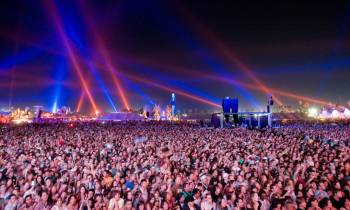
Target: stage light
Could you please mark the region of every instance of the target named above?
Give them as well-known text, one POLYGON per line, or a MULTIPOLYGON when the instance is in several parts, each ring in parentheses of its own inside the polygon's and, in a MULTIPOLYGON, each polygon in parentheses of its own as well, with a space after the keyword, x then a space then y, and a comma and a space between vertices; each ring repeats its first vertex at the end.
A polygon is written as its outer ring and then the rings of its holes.
POLYGON ((83 102, 84 98, 84 94, 85 96, 84 92, 82 92, 79 99, 76 110, 76 112, 80 112, 83 102))
POLYGON ((121 81, 120 80, 117 76, 118 72, 118 70, 114 67, 111 56, 108 50, 106 43, 102 38, 97 29, 97 25, 91 17, 92 15, 90 8, 88 8, 88 4, 80 2, 80 7, 83 14, 83 17, 88 25, 88 26, 91 31, 96 43, 97 51, 102 55, 104 63, 103 63, 105 68, 109 71, 110 75, 118 93, 125 107, 128 111, 132 109, 131 108, 121 81))
POLYGON ((350 117, 350 110, 347 108, 345 108, 344 113, 345 117, 350 117))
POLYGON ((338 110, 333 110, 331 116, 333 118, 339 118, 340 114, 338 110))
POLYGON ((325 108, 321 113, 321 117, 324 118, 328 118, 329 116, 329 114, 327 110, 325 108))
POLYGON ((68 58, 69 58, 76 72, 84 90, 94 110, 97 110, 97 106, 93 97, 90 91, 90 88, 84 76, 84 73, 81 67, 77 56, 66 34, 63 24, 61 20, 55 4, 53 3, 55 2, 48 1, 47 4, 49 10, 51 15, 52 15, 53 20, 63 44, 68 54, 68 58))
POLYGON ((100 86, 100 87, 114 111, 115 112, 117 112, 117 109, 115 104, 113 100, 111 95, 110 94, 106 85, 103 81, 99 74, 97 69, 96 69, 94 64, 92 62, 88 62, 87 64, 89 68, 93 74, 95 78, 100 86))
POLYGON ((117 109, 105 83, 101 77, 98 70, 92 61, 93 60, 92 56, 94 49, 89 48, 84 42, 84 36, 81 35, 82 31, 79 31, 80 27, 73 21, 67 21, 70 19, 74 19, 77 17, 68 16, 68 17, 64 23, 67 29, 67 37, 69 37, 77 52, 75 53, 81 55, 81 65, 85 67, 91 72, 93 77, 97 82, 99 86, 99 87, 103 92, 108 102, 116 113, 117 109))
POLYGON ((57 101, 55 101, 52 108, 52 113, 56 113, 57 111, 57 101))
POLYGON ((65 66, 63 65, 66 63, 61 61, 58 66, 58 68, 54 68, 56 76, 55 80, 54 81, 54 88, 53 93, 54 99, 53 97, 52 113, 56 113, 59 105, 60 98, 62 86, 62 82, 64 75, 65 66))
POLYGON ((310 107, 308 110, 308 116, 311 117, 316 117, 318 114, 318 109, 315 107, 310 107))

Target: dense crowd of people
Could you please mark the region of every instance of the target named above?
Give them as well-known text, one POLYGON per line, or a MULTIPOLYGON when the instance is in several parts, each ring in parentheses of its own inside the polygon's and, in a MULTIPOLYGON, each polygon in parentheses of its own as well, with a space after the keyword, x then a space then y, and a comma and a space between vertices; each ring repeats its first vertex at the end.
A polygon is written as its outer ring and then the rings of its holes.
POLYGON ((159 122, 131 122, 109 123, 91 122, 87 123, 54 123, 48 124, 0 125, 0 209, 11 210, 17 209, 30 210, 88 210, 92 209, 109 210, 165 210, 172 209, 187 210, 286 209, 308 209, 312 210, 325 209, 350 209, 350 127, 339 125, 290 125, 274 129, 250 130, 244 128, 220 129, 200 128, 192 124, 159 122))

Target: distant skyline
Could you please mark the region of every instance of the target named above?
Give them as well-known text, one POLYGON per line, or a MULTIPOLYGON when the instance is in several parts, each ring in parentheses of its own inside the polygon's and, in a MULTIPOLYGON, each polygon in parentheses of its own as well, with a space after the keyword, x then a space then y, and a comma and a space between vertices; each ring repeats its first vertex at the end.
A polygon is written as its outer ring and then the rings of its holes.
POLYGON ((299 100, 310 100, 310 103, 322 105, 328 102, 346 104, 350 101, 350 34, 350 1, 325 2, 321 1, 309 1, 301 2, 289 1, 263 2, 231 1, 184 1, 139 0, 117 1, 112 0, 98 1, 88 1, 78 0, 70 1, 48 0, 36 1, 17 0, 1 2, 0 11, 0 107, 21 107, 39 104, 49 110, 56 106, 70 106, 74 111, 78 106, 81 98, 80 111, 90 112, 95 109, 110 111, 120 110, 129 107, 138 108, 156 103, 164 107, 170 103, 171 92, 176 92, 177 107, 181 109, 218 110, 221 104, 221 99, 227 96, 239 98, 241 108, 263 110, 270 94, 274 95, 278 103, 295 106, 299 100))

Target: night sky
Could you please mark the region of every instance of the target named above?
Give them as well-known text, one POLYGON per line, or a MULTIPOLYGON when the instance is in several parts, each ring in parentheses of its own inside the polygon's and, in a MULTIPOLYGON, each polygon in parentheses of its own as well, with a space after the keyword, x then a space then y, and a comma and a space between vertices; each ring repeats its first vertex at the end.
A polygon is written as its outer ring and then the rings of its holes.
POLYGON ((260 111, 271 93, 283 104, 294 106, 299 100, 312 98, 310 103, 321 102, 347 104, 350 99, 350 1, 280 1, 270 2, 256 1, 209 1, 117 0, 111 1, 59 0, 17 1, 1 1, 0 13, 0 107, 19 107, 42 105, 49 111, 54 106, 69 106, 76 110, 79 99, 83 98, 81 111, 93 111, 91 97, 100 111, 123 110, 127 103, 131 108, 152 107, 154 103, 164 106, 169 104, 171 92, 177 93, 177 105, 179 109, 219 110, 222 98, 228 96, 239 98, 241 110, 255 109, 260 111), (91 96, 89 100, 87 88, 91 96), (81 84, 83 79, 86 85, 81 84))

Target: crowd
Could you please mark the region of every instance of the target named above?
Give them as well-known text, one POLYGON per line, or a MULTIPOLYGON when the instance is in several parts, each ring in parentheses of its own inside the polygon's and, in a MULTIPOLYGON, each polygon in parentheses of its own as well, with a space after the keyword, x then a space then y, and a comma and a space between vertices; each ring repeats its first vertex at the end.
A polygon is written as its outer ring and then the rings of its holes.
POLYGON ((339 125, 291 125, 274 129, 256 130, 248 130, 244 128, 220 129, 200 128, 192 124, 159 122, 131 122, 109 123, 91 122, 87 123, 65 123, 10 125, 0 125, 0 209, 11 210, 17 209, 30 210, 88 210, 92 209, 107 210, 164 210, 173 209, 186 210, 287 209, 308 209, 312 210, 325 209, 350 209, 350 150, 349 145, 350 127, 339 125))

